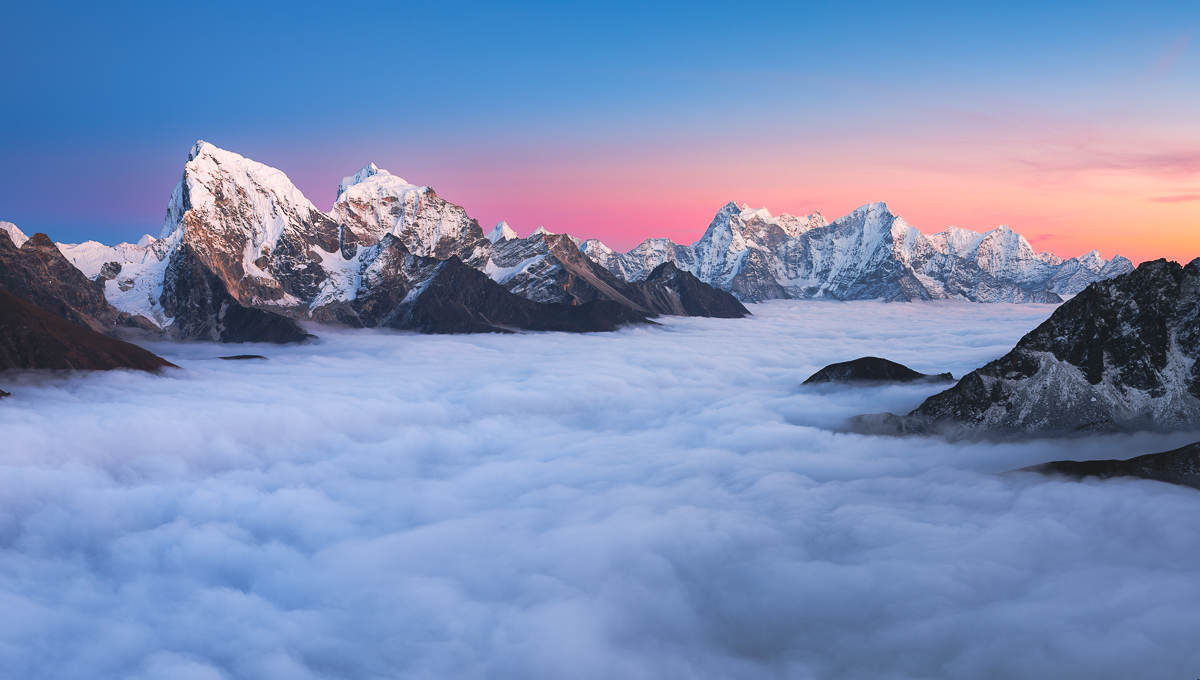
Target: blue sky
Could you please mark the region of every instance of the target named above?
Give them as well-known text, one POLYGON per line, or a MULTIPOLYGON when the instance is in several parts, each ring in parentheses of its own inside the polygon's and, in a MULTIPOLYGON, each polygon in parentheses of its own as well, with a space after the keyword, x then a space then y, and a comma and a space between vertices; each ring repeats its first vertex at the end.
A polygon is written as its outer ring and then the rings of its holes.
POLYGON ((512 3, 355 4, 351 9, 315 3, 212 3, 202 5, 51 3, 8 7, 0 56, 0 155, 0 218, 63 240, 121 240, 156 231, 190 144, 200 138, 285 170, 320 208, 329 208, 339 178, 370 161, 437 190, 486 224, 506 218, 524 234, 541 224, 630 246, 644 236, 695 237, 727 199, 766 204, 776 212, 821 210, 832 217, 868 201, 885 200, 926 232, 956 225, 982 229, 1007 221, 1069 249, 1090 239, 1120 247, 1120 224, 1139 213, 1171 225, 1162 242, 1175 240, 1200 202, 1173 199, 1199 192, 1200 60, 1192 37, 1200 26, 1200 3, 512 3), (1064 177, 1060 168, 1132 166, 1135 178, 1064 177), (1112 183, 1141 188, 1112 206, 1112 183), (1097 214, 1079 210, 1091 191, 1103 205, 1097 214))

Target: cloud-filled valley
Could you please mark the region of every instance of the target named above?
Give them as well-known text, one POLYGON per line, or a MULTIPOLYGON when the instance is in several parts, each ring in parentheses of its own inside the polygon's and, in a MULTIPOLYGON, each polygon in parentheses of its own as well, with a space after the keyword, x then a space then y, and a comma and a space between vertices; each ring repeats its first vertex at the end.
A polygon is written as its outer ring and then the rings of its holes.
POLYGON ((609 333, 440 336, 317 327, 318 343, 291 346, 152 343, 145 346, 183 368, 158 376, 119 371, 78 377, 8 374, 0 387, 14 394, 0 405, 0 677, 110 678, 1019 678, 1178 678, 1200 669, 1193 637, 1200 624, 1200 537, 1193 526, 1200 499, 1196 490, 1143 480, 1066 481, 1006 471, 1049 460, 1127 457, 1190 444, 1195 433, 1119 435, 997 443, 861 436, 834 431, 847 417, 868 412, 908 412, 940 386, 802 388, 799 383, 827 363, 881 355, 923 372, 961 375, 1003 354, 1054 309, 1048 305, 782 301, 753 305, 750 319, 664 318, 661 325, 609 333), (233 351, 265 354, 267 361, 220 361, 233 351))

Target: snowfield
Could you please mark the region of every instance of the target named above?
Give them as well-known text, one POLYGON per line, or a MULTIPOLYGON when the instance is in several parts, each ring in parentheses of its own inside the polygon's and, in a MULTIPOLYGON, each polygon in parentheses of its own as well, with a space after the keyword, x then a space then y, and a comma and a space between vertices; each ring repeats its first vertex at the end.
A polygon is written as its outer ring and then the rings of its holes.
POLYGON ((1055 459, 1121 458, 1175 448, 1200 438, 1196 433, 1127 435, 1002 444, 866 437, 832 431, 851 414, 912 410, 938 386, 800 388, 801 381, 826 364, 876 354, 926 373, 964 373, 1005 353, 1054 309, 1048 305, 779 301, 752 305, 749 319, 665 318, 662 326, 591 335, 434 336, 315 327, 317 343, 288 347, 198 343, 145 345, 183 368, 158 377, 123 371, 79 377, 0 375, 0 462, 0 678, 598 678, 1191 678, 1200 668, 1200 531, 1200 491, 1140 479, 1075 483, 1004 471, 1055 459), (267 361, 220 361, 218 355, 265 354, 267 361))

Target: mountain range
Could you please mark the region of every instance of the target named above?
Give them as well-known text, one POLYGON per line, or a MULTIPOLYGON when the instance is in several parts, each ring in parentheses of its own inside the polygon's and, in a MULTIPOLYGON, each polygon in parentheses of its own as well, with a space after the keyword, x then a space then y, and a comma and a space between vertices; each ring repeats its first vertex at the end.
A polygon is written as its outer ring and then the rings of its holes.
POLYGON ((819 212, 802 218, 729 203, 720 210, 701 238, 689 247, 654 238, 623 254, 599 242, 540 229, 523 239, 503 222, 486 233, 462 207, 371 164, 343 179, 330 212, 317 209, 282 172, 202 141, 193 146, 168 204, 164 226, 158 237, 145 236, 136 244, 56 244, 61 253, 89 278, 101 283, 106 300, 127 317, 144 319, 178 339, 293 341, 308 337, 297 322, 306 320, 362 327, 388 327, 431 332, 502 331, 528 329, 609 330, 628 323, 646 323, 660 314, 736 317, 750 313, 741 303, 783 298, 919 300, 960 299, 982 302, 1058 302, 1097 281, 1133 270, 1132 264, 1120 255, 1107 262, 1095 252, 1067 260, 1035 251, 1023 237, 1004 227, 983 234, 955 228, 928 237, 876 202, 829 223, 819 212), (454 296, 445 281, 455 281, 454 296))

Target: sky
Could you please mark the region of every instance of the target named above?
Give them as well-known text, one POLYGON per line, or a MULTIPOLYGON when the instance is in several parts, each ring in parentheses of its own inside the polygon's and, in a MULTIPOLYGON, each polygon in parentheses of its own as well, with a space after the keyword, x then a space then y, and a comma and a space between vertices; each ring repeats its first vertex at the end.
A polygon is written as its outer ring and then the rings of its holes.
POLYGON ((1200 8, 1197 2, 812 3, 359 3, 337 9, 326 3, 216 3, 8 3, 0 54, 0 218, 61 241, 122 241, 157 232, 190 147, 199 138, 283 170, 321 210, 331 207, 340 178, 372 162, 463 206, 486 229, 503 219, 525 236, 541 225, 627 250, 646 237, 666 236, 687 244, 700 236, 717 210, 730 200, 798 215, 818 210, 831 219, 878 200, 927 234, 954 226, 984 231, 1006 223, 1039 249, 1070 257, 1098 248, 1105 257, 1191 259, 1200 254, 1200 8))
POLYGON ((175 680, 339 679, 698 680, 938 680, 1194 678, 1200 665, 1200 533, 1195 530, 1200 491, 1132 478, 1073 481, 1007 471, 1051 460, 1120 457, 1170 450, 1194 441, 1195 432, 1124 434, 989 443, 860 436, 831 430, 862 412, 907 412, 941 386, 803 387, 801 381, 829 362, 881 354, 924 372, 964 373, 1005 352, 1053 309, 1053 305, 770 301, 744 319, 664 317, 662 326, 628 328, 614 333, 437 335, 322 327, 316 344, 239 346, 267 360, 231 362, 215 358, 235 350, 212 343, 152 343, 147 346, 183 368, 156 375, 121 370, 77 375, 1 374, 0 433, 0 678, 175 680))

